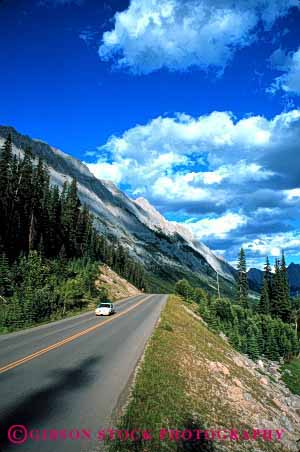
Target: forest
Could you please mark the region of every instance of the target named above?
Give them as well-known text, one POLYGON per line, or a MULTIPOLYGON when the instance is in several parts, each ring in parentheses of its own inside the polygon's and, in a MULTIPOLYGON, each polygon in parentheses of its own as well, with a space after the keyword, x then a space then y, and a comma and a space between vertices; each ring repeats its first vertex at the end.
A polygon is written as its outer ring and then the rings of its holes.
POLYGON ((22 158, 13 153, 11 136, 8 136, 1 150, 0 158, 0 327, 4 332, 63 316, 70 311, 78 311, 93 301, 107 295, 96 290, 94 283, 101 263, 106 263, 115 271, 140 289, 146 289, 145 273, 142 265, 132 259, 121 244, 108 239, 96 230, 94 217, 79 200, 76 180, 66 181, 61 189, 56 185, 51 184, 48 169, 41 159, 35 160, 30 148, 24 149, 22 158))
POLYGON ((255 300, 250 297, 247 278, 247 268, 245 252, 241 249, 238 259, 238 281, 236 289, 236 298, 232 300, 212 295, 201 288, 194 288, 185 280, 181 280, 176 283, 175 292, 189 302, 198 303, 198 313, 213 331, 222 332, 227 336, 231 344, 239 351, 247 355, 252 359, 256 360, 262 357, 272 360, 289 359, 298 354, 300 350, 299 336, 300 298, 291 298, 284 253, 280 259, 275 259, 274 272, 267 257, 264 269, 264 281, 259 300, 255 300))

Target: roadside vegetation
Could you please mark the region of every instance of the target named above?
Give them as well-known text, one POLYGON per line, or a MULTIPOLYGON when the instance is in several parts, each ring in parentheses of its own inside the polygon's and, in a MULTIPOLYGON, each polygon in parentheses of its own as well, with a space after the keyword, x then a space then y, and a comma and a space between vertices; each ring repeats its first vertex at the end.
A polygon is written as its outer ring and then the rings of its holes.
POLYGON ((282 375, 282 379, 288 388, 295 394, 296 394, 300 395, 300 358, 294 358, 288 362, 283 365, 281 369, 282 375))
POLYGON ((200 316, 212 331, 224 333, 233 347, 240 352, 247 355, 255 361, 261 358, 273 361, 282 361, 281 369, 282 379, 293 394, 300 394, 300 364, 299 353, 300 349, 299 334, 300 302, 299 298, 290 296, 290 290, 287 275, 284 254, 280 260, 276 259, 273 273, 267 257, 265 267, 264 278, 259 301, 255 303, 248 297, 248 285, 246 269, 246 261, 245 252, 241 250, 238 262, 239 274, 235 300, 229 299, 219 296, 212 296, 201 288, 191 286, 187 280, 179 280, 175 288, 176 293, 181 296, 194 312, 200 316))
POLYGON ((289 361, 298 355, 300 350, 298 320, 299 322, 299 299, 291 299, 284 254, 282 254, 281 260, 276 259, 273 274, 267 257, 266 261, 263 284, 259 301, 255 304, 249 297, 247 275, 246 257, 243 249, 241 249, 238 260, 238 280, 235 299, 228 299, 221 296, 212 296, 201 288, 192 287, 187 280, 179 280, 175 287, 175 292, 187 302, 193 304, 193 308, 203 319, 213 331, 222 332, 227 336, 231 344, 240 352, 246 354, 253 360, 263 357, 277 362, 280 358, 289 361))
MULTIPOLYGON (((28 257, 22 257, 10 268, 6 267, 6 274, 9 274, 10 293, 6 293, 6 298, 0 298, 0 318, 1 332, 3 333, 33 326, 41 323, 60 319, 72 314, 79 313, 92 307, 98 299, 106 296, 105 292, 96 289, 94 282, 99 272, 99 263, 84 258, 71 260, 43 259, 37 251, 31 251, 28 257)), ((3 268, 3 256, 2 259, 2 277, 5 272, 3 268)))
POLYGON ((160 432, 164 429, 170 430, 225 429, 251 430, 255 426, 263 424, 255 417, 259 415, 267 418, 274 415, 274 404, 251 371, 241 363, 241 359, 229 344, 205 326, 200 320, 187 311, 181 298, 171 295, 162 313, 160 322, 150 340, 143 359, 137 372, 136 379, 128 404, 115 429, 131 431, 135 430, 151 432, 151 439, 134 441, 117 439, 113 441, 107 440, 107 447, 110 452, 143 451, 185 451, 252 450, 259 446, 259 451, 285 451, 284 447, 279 443, 244 441, 239 442, 231 441, 222 442, 212 441, 201 436, 201 440, 186 440, 179 437, 178 441, 171 440, 167 434, 160 440, 160 432), (244 393, 251 402, 251 404, 243 399, 244 393))
POLYGON ((209 296, 202 288, 192 288, 187 281, 183 280, 177 283, 175 289, 177 294, 181 296, 186 302, 190 304, 195 313, 199 314, 213 332, 223 332, 228 338, 231 344, 240 352, 246 354, 252 359, 256 360, 261 357, 265 357, 272 360, 279 360, 280 357, 288 359, 299 354, 299 341, 293 324, 283 322, 280 318, 274 316, 259 313, 254 310, 242 306, 227 299, 209 296))

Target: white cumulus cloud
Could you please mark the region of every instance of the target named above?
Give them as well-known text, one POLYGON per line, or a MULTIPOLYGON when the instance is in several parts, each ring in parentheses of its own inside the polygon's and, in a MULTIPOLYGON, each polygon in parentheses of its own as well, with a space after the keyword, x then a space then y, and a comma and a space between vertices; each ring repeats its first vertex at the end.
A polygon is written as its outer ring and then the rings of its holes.
MULTIPOLYGON (((237 120, 228 112, 215 112, 195 118, 185 114, 179 114, 174 117, 158 117, 144 125, 138 125, 128 130, 120 137, 112 136, 100 150, 99 160, 88 164, 91 171, 98 177, 129 185, 133 194, 141 194, 149 198, 157 197, 167 199, 195 200, 214 199, 213 191, 218 185, 218 200, 222 201, 222 190, 226 184, 237 185, 266 181, 276 175, 278 171, 284 169, 284 165, 276 159, 276 152, 294 145, 300 139, 300 110, 296 110, 281 114, 269 120, 261 116, 254 116, 237 120), (266 167, 272 157, 275 165, 280 167, 274 169, 266 167), (105 151, 107 158, 103 157, 101 150, 105 151)), ((287 154, 285 164, 291 157, 287 154)), ((286 170, 291 172, 292 166, 286 170)))
POLYGON ((262 256, 267 256, 267 255, 275 257, 280 255, 282 250, 286 250, 294 255, 297 250, 299 250, 300 244, 300 236, 299 231, 292 231, 287 233, 269 234, 265 234, 257 238, 252 241, 244 243, 243 247, 253 253, 257 253, 262 256))
POLYGON ((298 0, 242 0, 238 1, 230 0, 131 0, 127 9, 114 15, 114 29, 104 32, 99 52, 100 57, 104 60, 113 59, 119 68, 126 68, 135 73, 148 73, 163 68, 171 70, 185 70, 193 66, 199 67, 206 70, 211 67, 223 70, 237 49, 250 45, 256 38, 256 27, 259 22, 268 30, 278 18, 287 14, 291 6, 299 6, 298 0))
POLYGON ((243 215, 236 213, 229 212, 224 215, 220 216, 216 218, 204 218, 200 220, 196 221, 188 221, 183 224, 190 229, 196 238, 200 240, 204 239, 208 237, 225 238, 232 231, 247 223, 247 217, 243 215))
POLYGON ((300 46, 296 52, 285 53, 282 49, 277 49, 272 55, 270 59, 272 64, 275 68, 284 73, 276 78, 267 91, 273 94, 280 90, 288 94, 295 95, 300 95, 300 46))

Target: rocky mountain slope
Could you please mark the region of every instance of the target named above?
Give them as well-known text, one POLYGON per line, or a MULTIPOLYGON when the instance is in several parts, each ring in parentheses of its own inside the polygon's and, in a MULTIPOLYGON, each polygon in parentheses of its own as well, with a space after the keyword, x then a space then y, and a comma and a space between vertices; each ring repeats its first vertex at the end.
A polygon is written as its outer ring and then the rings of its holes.
POLYGON ((234 269, 226 262, 217 256, 203 244, 195 240, 189 230, 181 226, 168 221, 163 217, 144 199, 132 200, 111 182, 97 179, 82 162, 43 142, 21 134, 11 127, 0 126, 0 147, 9 133, 11 133, 14 147, 14 152, 20 155, 26 147, 30 146, 35 157, 41 157, 48 166, 52 182, 60 186, 67 180, 76 177, 78 184, 79 195, 82 202, 86 203, 95 216, 97 228, 111 238, 119 240, 129 251, 134 258, 143 262, 148 273, 153 286, 160 290, 168 288, 178 279, 182 277, 188 277, 214 287, 216 278, 216 271, 220 274, 223 285, 229 290, 234 283, 234 269))

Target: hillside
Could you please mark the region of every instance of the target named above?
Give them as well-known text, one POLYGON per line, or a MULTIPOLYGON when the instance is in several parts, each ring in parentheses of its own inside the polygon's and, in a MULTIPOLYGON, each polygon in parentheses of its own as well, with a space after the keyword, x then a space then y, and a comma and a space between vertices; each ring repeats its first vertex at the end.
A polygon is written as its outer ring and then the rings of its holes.
POLYGON ((96 179, 82 162, 41 141, 32 139, 19 133, 14 128, 1 126, 0 131, 0 147, 9 132, 12 136, 13 149, 16 154, 21 155, 26 147, 31 147, 34 156, 43 158, 49 169, 52 183, 62 187, 64 182, 76 177, 78 184, 78 190, 81 201, 87 205, 96 218, 96 227, 109 238, 116 239, 122 243, 136 260, 143 262, 148 273, 150 286, 156 290, 170 290, 176 280, 185 277, 212 290, 215 290, 216 271, 220 274, 223 291, 227 293, 231 291, 234 283, 235 270, 226 262, 217 256, 203 244, 195 240, 188 230, 165 219, 145 199, 132 200, 116 187, 112 182, 96 179))
MULTIPOLYGON (((201 450, 206 451, 270 451, 299 451, 300 405, 300 397, 292 394, 282 382, 275 363, 268 366, 259 360, 257 364, 236 351, 230 346, 225 337, 209 331, 204 322, 191 309, 191 305, 184 304, 179 298, 171 296, 162 314, 160 322, 150 341, 138 372, 128 405, 121 418, 117 420, 118 428, 131 430, 138 427, 152 432, 152 440, 140 442, 137 450, 144 451, 156 450, 165 451, 201 450), (210 430, 208 439, 201 434, 201 447, 195 433, 189 440, 169 438, 169 430, 210 430), (215 441, 210 441, 213 432, 221 431, 221 438, 215 433, 215 441), (272 429, 272 440, 268 437, 272 429)), ((110 445, 110 451, 129 451, 133 449, 129 441, 115 443, 110 445)))
POLYGON ((108 297, 111 301, 114 301, 140 294, 142 292, 129 282, 125 279, 121 277, 108 266, 106 265, 102 265, 99 270, 100 270, 99 276, 96 280, 95 284, 98 289, 106 289, 108 297))

